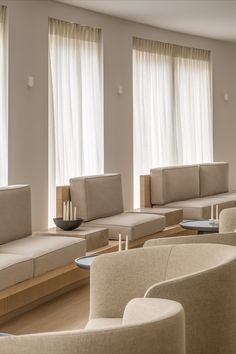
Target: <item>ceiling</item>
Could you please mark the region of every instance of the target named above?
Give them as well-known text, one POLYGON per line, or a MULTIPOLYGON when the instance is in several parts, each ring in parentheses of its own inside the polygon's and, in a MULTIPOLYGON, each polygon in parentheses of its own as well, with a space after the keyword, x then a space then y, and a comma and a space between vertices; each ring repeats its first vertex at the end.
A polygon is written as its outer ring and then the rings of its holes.
POLYGON ((157 27, 184 33, 228 41, 236 42, 236 0, 55 0, 64 3, 69 4, 97 12, 157 27))

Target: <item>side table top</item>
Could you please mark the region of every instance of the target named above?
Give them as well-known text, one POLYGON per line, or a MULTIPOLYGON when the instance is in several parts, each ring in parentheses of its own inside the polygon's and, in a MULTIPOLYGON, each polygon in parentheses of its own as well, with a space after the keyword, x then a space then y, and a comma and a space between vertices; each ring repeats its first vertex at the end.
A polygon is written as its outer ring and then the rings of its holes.
POLYGON ((186 229, 195 230, 205 232, 218 232, 219 228, 219 224, 212 224, 208 221, 210 220, 188 220, 180 223, 180 226, 186 229))
POLYGON ((75 264, 79 267, 83 269, 85 269, 89 270, 91 266, 91 265, 96 257, 98 256, 96 255, 92 256, 86 256, 75 259, 75 264))

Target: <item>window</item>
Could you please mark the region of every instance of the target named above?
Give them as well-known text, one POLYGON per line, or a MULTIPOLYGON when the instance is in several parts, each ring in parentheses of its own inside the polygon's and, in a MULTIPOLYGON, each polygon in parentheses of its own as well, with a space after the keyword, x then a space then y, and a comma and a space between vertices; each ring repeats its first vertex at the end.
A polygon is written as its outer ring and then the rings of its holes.
POLYGON ((55 212, 55 185, 61 185, 68 184, 69 178, 84 175, 103 173, 103 100, 101 50, 101 30, 83 26, 58 20, 50 19, 49 22, 49 170, 50 196, 49 198, 50 220, 55 212))
POLYGON ((7 91, 8 93, 7 80, 8 76, 7 53, 7 41, 6 10, 6 6, 0 6, 0 79, 0 139, 0 186, 7 185, 8 183, 8 113, 7 106, 8 96, 7 91))
POLYGON ((144 39, 134 38, 133 43, 133 107, 134 117, 133 121, 134 127, 134 205, 139 207, 139 175, 149 173, 150 168, 171 165, 211 162, 213 158, 212 127, 212 105, 211 72, 210 51, 183 47, 144 39))

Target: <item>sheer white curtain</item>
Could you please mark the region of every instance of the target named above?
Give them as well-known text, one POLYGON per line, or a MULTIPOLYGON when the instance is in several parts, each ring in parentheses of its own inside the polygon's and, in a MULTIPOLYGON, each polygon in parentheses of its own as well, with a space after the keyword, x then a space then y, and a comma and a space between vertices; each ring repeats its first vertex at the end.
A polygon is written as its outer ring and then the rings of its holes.
POLYGON ((178 164, 188 164, 212 161, 212 104, 210 51, 201 50, 172 45, 155 41, 134 38, 133 43, 133 112, 134 146, 134 205, 139 207, 140 199, 140 188, 139 181, 140 175, 149 173, 150 168, 178 164))
POLYGON ((7 36, 6 13, 6 6, 0 6, 0 186, 7 185, 8 183, 8 121, 7 98, 8 86, 7 79, 8 75, 7 54, 7 36))
POLYGON ((61 185, 68 184, 70 178, 76 176, 103 173, 103 161, 104 157, 103 138, 103 103, 101 45, 101 30, 70 23, 58 20, 50 19, 49 22, 49 182, 50 186, 49 197, 49 221, 55 213, 55 185, 61 185))

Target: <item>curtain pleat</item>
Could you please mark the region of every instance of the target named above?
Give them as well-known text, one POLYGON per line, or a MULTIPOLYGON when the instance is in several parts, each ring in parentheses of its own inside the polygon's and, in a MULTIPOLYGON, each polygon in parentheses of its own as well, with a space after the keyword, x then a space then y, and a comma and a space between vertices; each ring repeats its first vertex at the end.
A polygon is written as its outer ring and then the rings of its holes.
POLYGON ((0 6, 0 186, 8 185, 8 110, 7 106, 8 96, 7 92, 8 92, 7 74, 8 70, 7 59, 7 26, 6 22, 7 10, 5 6, 0 6))
POLYGON ((101 48, 101 30, 69 23, 59 20, 49 19, 49 102, 49 168, 50 174, 49 178, 51 189, 49 200, 50 218, 55 214, 55 185, 61 185, 68 184, 70 178, 85 175, 103 173, 103 150, 103 100, 102 77, 101 48))
POLYGON ((139 179, 141 174, 148 174, 151 168, 172 165, 208 162, 213 160, 212 117, 211 63, 209 50, 184 47, 156 41, 134 38, 133 43, 133 107, 134 151, 134 206, 140 206, 140 192, 139 179))

